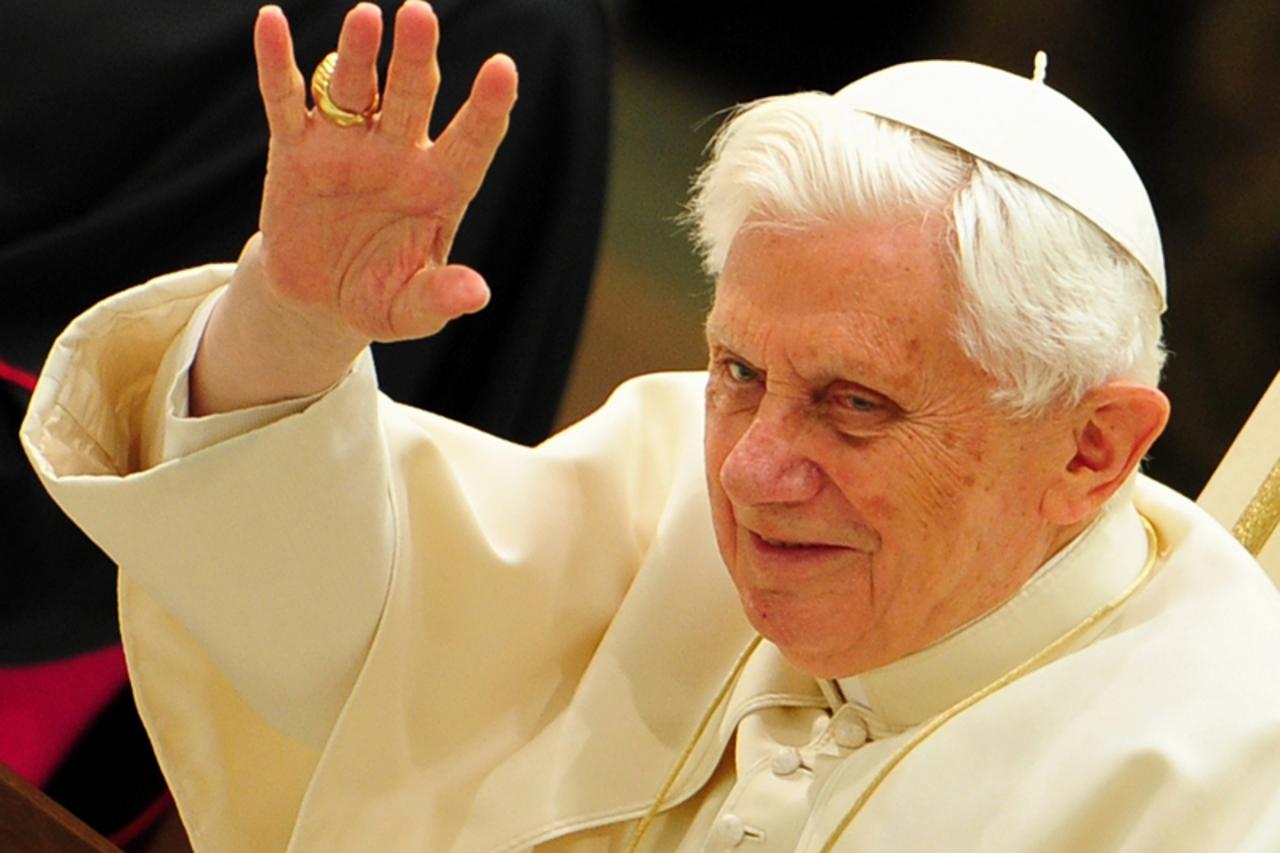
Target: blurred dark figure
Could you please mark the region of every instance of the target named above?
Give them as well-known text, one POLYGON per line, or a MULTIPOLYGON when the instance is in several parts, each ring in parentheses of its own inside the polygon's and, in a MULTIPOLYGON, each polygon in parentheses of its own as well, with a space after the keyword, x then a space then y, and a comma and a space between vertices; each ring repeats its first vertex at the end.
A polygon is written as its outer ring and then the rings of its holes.
MULTIPOLYGON (((107 295, 166 271, 234 258, 256 226, 267 138, 254 72, 251 35, 258 2, 175 4, 154 0, 114 4, 75 0, 69 3, 12 5, 0 30, 0 56, 36 74, 8 92, 0 128, 0 503, 0 758, 120 845, 136 843, 167 807, 165 790, 129 696, 115 615, 114 568, 48 501, 20 451, 16 434, 33 379, 56 334, 78 313, 107 295)), ((451 259, 477 267, 495 294, 490 308, 429 340, 376 349, 381 385, 391 396, 526 444, 541 440, 551 427, 575 346, 599 240, 604 189, 609 100, 606 32, 599 0, 435 0, 444 35, 440 59, 443 72, 433 136, 465 99, 474 70, 494 51, 509 52, 521 70, 521 96, 505 143, 456 240, 451 259)), ((304 75, 330 50, 351 0, 283 0, 304 75)), ((381 2, 387 26, 386 56, 396 3, 381 2)))
POLYGON ((1030 76, 1036 49, 1049 53, 1047 82, 1081 104, 1114 134, 1142 175, 1161 226, 1168 272, 1170 309, 1165 318, 1170 357, 1163 385, 1174 406, 1170 426, 1154 447, 1147 468, 1158 479, 1195 498, 1280 365, 1280 159, 1274 150, 1280 134, 1280 100, 1273 91, 1280 72, 1280 4, 1241 0, 1112 3, 1100 0, 1073 1, 931 0, 905 4, 798 2, 785 7, 710 0, 691 5, 673 0, 623 0, 624 31, 694 74, 713 79, 739 101, 806 88, 832 91, 869 72, 893 63, 930 58, 966 58, 1030 76))

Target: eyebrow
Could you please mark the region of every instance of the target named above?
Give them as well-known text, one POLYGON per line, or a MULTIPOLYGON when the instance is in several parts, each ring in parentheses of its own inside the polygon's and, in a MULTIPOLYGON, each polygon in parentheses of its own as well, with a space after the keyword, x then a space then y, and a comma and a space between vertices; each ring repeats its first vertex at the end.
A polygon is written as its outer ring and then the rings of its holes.
POLYGON ((740 349, 730 330, 715 322, 713 318, 713 313, 709 310, 703 323, 704 336, 708 343, 716 343, 736 351, 740 349))
POLYGON ((718 351, 724 351, 730 353, 755 367, 764 367, 756 364, 752 359, 748 358, 743 347, 736 341, 728 330, 707 323, 704 330, 708 356, 714 357, 718 351))
POLYGON ((709 323, 704 323, 704 338, 709 345, 716 344, 722 344, 727 345, 727 343, 721 329, 714 327, 709 323))
MULTIPOLYGON (((825 388, 838 383, 849 383, 883 396, 898 406, 897 400, 903 390, 902 384, 906 378, 895 373, 892 368, 868 359, 852 358, 837 364, 829 364, 825 370, 813 379, 815 385, 825 388)), ((764 368, 754 363, 744 352, 742 347, 734 340, 730 330, 713 323, 709 313, 704 325, 709 353, 713 348, 720 347, 742 358, 753 367, 764 368)))

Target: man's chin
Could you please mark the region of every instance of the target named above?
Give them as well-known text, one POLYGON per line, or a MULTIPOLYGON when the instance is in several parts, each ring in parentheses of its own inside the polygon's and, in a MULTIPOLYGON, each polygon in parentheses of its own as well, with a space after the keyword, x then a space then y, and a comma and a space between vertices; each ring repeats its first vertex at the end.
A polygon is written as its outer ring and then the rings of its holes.
POLYGON ((805 620, 785 594, 753 592, 742 595, 741 600, 744 613, 752 626, 761 636, 783 650, 808 648, 813 632, 806 627, 812 620, 805 620))
POLYGON ((789 663, 799 670, 817 678, 835 678, 854 675, 871 667, 871 662, 864 660, 858 649, 845 647, 833 648, 829 642, 836 634, 815 630, 814 620, 788 606, 774 594, 742 594, 741 603, 746 617, 754 629, 766 640, 776 646, 789 663))

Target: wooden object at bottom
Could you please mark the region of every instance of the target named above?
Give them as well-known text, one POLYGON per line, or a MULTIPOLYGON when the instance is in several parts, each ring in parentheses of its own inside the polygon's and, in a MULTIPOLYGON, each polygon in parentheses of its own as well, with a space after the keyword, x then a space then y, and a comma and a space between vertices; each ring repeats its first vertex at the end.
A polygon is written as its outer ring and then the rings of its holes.
POLYGON ((122 853, 119 848, 93 830, 53 800, 4 765, 0 763, 0 849, 6 853, 122 853))

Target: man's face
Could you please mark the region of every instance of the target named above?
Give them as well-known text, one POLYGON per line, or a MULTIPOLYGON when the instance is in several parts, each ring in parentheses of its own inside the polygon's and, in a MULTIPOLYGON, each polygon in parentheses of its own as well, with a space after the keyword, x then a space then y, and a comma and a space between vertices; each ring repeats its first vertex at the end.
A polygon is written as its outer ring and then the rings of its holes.
POLYGON ((966 357, 951 334, 958 286, 942 245, 941 215, 890 224, 823 226, 799 230, 757 224, 741 230, 732 245, 708 321, 709 367, 706 438, 707 475, 718 544, 750 622, 797 666, 821 678, 851 675, 891 662, 940 638, 1009 598, 1060 542, 1038 513, 1047 483, 1072 460, 1072 432, 1047 417, 1014 421, 988 401, 995 382, 966 357))

